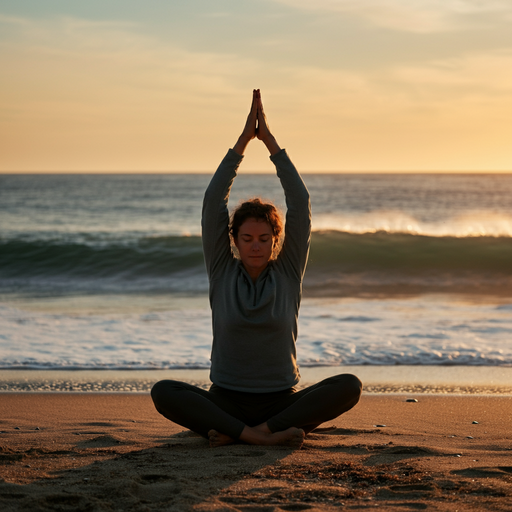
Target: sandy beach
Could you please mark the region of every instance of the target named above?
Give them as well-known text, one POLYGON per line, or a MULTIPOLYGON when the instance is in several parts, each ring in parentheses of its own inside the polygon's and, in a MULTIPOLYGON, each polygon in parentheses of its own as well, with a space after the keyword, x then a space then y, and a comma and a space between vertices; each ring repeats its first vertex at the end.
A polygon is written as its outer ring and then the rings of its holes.
POLYGON ((129 393, 2 393, 0 397, 0 502, 4 511, 49 510, 69 511, 154 510, 278 511, 359 509, 374 508, 381 510, 478 510, 509 511, 512 507, 512 446, 510 440, 510 419, 512 415, 512 396, 487 396, 380 394, 366 394, 352 411, 324 425, 322 430, 310 434, 300 450, 239 445, 210 449, 206 440, 164 419, 153 408, 149 395, 129 393))

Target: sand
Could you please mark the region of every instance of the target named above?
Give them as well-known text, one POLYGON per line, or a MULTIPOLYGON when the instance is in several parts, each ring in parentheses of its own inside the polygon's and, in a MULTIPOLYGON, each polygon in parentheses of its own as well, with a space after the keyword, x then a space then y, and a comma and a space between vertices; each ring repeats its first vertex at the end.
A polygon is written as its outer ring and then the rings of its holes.
MULTIPOLYGON (((378 393, 410 393, 512 395, 512 367, 487 366, 401 365, 365 365, 353 366, 328 366, 300 367, 301 379, 298 387, 312 385, 326 378, 343 373, 351 373, 356 375, 363 381, 365 392, 378 393)), ((86 370, 67 370, 5 369, 0 371, 0 393, 9 391, 106 392, 148 392, 157 381, 163 379, 172 379, 186 382, 206 389, 210 387, 209 369, 194 369, 106 370, 102 369, 86 370)))
POLYGON ((300 450, 239 445, 209 449, 207 441, 164 419, 154 410, 149 395, 132 393, 2 393, 0 398, 0 510, 5 511, 239 511, 254 512, 376 509, 389 511, 426 510, 459 510, 512 511, 512 445, 511 439, 512 397, 506 396, 408 395, 404 394, 364 395, 356 408, 322 427, 337 427, 310 434, 300 450))

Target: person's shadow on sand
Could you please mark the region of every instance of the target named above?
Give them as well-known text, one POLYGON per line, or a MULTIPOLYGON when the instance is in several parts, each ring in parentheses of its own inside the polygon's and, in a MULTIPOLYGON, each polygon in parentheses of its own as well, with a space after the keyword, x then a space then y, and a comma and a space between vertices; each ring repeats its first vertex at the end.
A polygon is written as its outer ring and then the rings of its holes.
MULTIPOLYGON (((249 475, 254 478, 260 470, 280 464, 293 450, 285 447, 258 447, 239 444, 220 448, 208 448, 208 441, 189 431, 184 431, 156 441, 163 444, 152 448, 125 452, 121 447, 125 443, 114 435, 104 435, 78 442, 75 449, 59 450, 54 457, 98 457, 93 463, 78 468, 54 471, 52 479, 45 478, 26 485, 13 484, 0 480, 0 502, 4 512, 50 510, 66 511, 159 510, 230 510, 228 489, 249 475)), ((268 489, 261 488, 263 496, 268 493, 268 489)), ((44 453, 45 458, 52 454, 44 453)))
POLYGON ((488 510, 504 510, 505 502, 510 496, 512 467, 473 467, 435 473, 425 468, 422 459, 438 458, 451 461, 457 454, 420 446, 382 442, 380 429, 363 430, 334 428, 319 430, 309 435, 300 451, 285 447, 266 447, 238 444, 210 449, 207 440, 189 431, 180 432, 167 437, 155 436, 153 447, 133 450, 137 442, 123 440, 114 433, 102 432, 83 440, 79 438, 66 449, 32 448, 20 452, 0 446, 0 462, 4 465, 11 464, 34 469, 45 464, 45 477, 24 485, 9 483, 0 478, 0 504, 4 512, 31 511, 87 512, 104 511, 212 511, 270 512, 310 510, 339 510, 340 506, 363 508, 371 504, 385 510, 414 510, 435 509, 439 503, 466 505, 470 508, 484 498, 488 510), (80 461, 80 457, 95 461, 80 467, 69 468, 69 460, 80 461), (348 438, 358 439, 357 444, 346 443, 348 438))

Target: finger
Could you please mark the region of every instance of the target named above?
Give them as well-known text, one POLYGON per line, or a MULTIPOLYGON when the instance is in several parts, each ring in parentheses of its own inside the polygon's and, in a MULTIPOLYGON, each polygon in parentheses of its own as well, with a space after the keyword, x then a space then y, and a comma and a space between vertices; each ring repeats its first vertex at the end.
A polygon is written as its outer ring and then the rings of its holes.
POLYGON ((265 115, 263 104, 261 100, 260 98, 258 107, 259 111, 261 111, 262 114, 265 115))
POLYGON ((263 104, 260 102, 258 106, 258 119, 260 118, 265 121, 266 121, 266 118, 265 113, 263 108, 263 104))
POLYGON ((266 121, 263 114, 262 114, 261 110, 258 110, 258 115, 257 119, 258 125, 258 134, 262 134, 265 131, 266 127, 266 121))
POLYGON ((257 109, 258 105, 258 94, 256 89, 253 90, 253 95, 252 99, 251 108, 250 110, 251 114, 255 113, 257 109))

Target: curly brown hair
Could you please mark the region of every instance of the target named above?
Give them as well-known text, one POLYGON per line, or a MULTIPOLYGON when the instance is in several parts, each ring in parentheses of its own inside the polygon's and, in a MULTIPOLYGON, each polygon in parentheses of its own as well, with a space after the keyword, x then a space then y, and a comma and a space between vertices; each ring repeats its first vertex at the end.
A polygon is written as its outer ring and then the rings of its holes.
POLYGON ((259 196, 241 203, 234 211, 231 216, 229 230, 233 240, 236 240, 240 228, 245 221, 250 218, 254 218, 268 223, 272 230, 275 248, 278 248, 280 238, 283 231, 283 221, 282 216, 274 204, 267 202, 263 202, 259 196))

